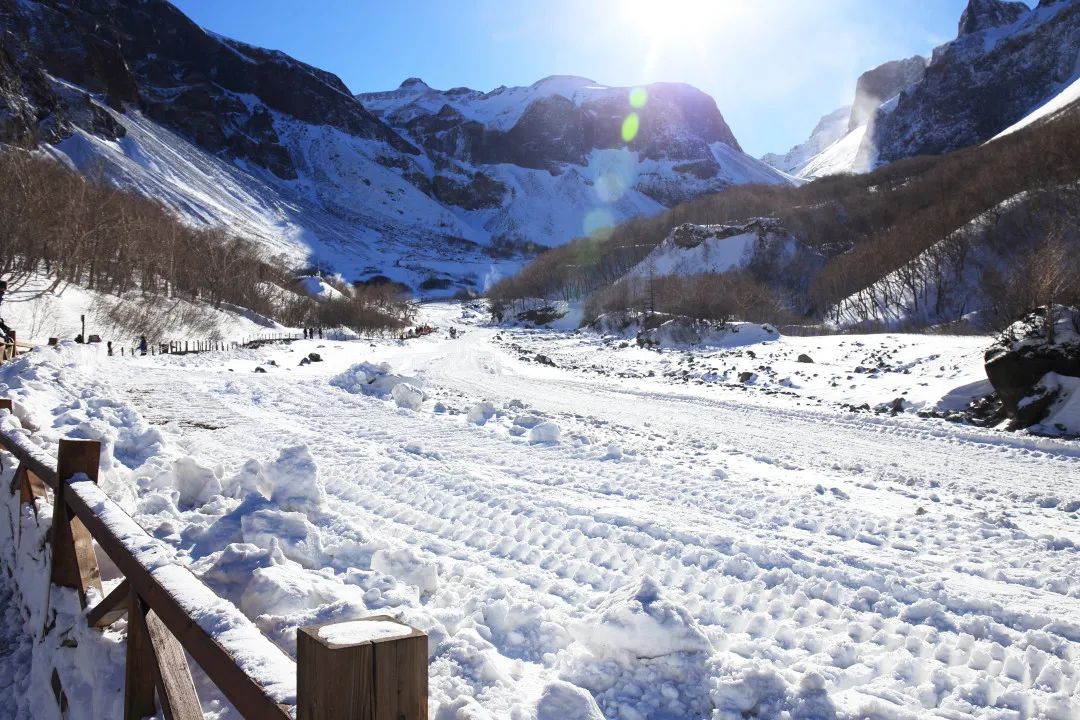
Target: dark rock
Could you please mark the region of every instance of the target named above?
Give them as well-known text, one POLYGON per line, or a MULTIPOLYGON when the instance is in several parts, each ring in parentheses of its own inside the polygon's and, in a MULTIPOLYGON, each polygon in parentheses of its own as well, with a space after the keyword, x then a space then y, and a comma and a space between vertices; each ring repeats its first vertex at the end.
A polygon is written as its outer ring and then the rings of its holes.
POLYGON ((1005 330, 984 356, 987 376, 998 395, 1008 416, 1022 422, 1035 418, 1029 425, 1040 420, 1035 409, 1027 409, 1020 415, 1020 404, 1027 398, 1035 396, 1037 404, 1044 412, 1052 401, 1036 392, 1036 386, 1048 372, 1066 376, 1080 377, 1080 309, 1055 306, 1053 311, 1055 316, 1053 341, 1049 338, 1046 307, 1035 310, 1005 330))
POLYGON ((744 371, 739 374, 739 382, 745 384, 749 383, 756 377, 755 373, 748 371, 744 371))
POLYGON ((307 357, 305 357, 300 360, 299 366, 303 366, 310 365, 312 361, 307 357))
POLYGON ((323 360, 319 353, 312 352, 308 354, 307 359, 311 362, 322 362, 323 360))
POLYGON ((534 358, 536 362, 553 367, 556 367, 556 365, 548 356, 541 354, 536 354, 534 358))
POLYGON ((267 373, 267 370, 263 367, 259 366, 254 369, 255 374, 256 373, 267 373))
POLYGON ((800 354, 797 359, 797 362, 802 363, 806 363, 810 364, 814 363, 813 359, 809 355, 805 354, 800 354))
POLYGON ((975 33, 983 30, 1012 24, 1030 11, 1028 7, 1024 2, 999 0, 970 0, 962 14, 959 22, 958 31, 959 36, 975 33))

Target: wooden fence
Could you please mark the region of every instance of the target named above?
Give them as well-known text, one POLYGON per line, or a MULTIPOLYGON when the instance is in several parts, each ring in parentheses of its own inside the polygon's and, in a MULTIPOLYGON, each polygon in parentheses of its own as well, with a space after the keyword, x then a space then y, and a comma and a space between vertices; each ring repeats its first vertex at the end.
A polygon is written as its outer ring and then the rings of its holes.
MULTIPOLYGON (((190 656, 244 718, 287 720, 427 720, 427 635, 388 617, 361 618, 356 621, 298 629, 297 661, 286 656, 233 607, 227 604, 179 561, 162 557, 163 547, 99 489, 97 483, 101 447, 97 441, 61 440, 56 464, 20 432, 0 429, 0 446, 20 462, 10 488, 26 504, 52 495, 51 584, 77 591, 90 626, 102 629, 126 615, 128 619, 125 682, 125 720, 134 720, 154 715, 158 704, 167 720, 194 720, 203 716, 186 657, 190 656), (92 588, 102 591, 96 552, 104 552, 124 576, 124 580, 92 608, 85 608, 92 588), (218 637, 199 624, 196 616, 223 604, 236 614, 228 638, 218 637), (263 677, 254 678, 236 658, 258 654, 261 662, 245 666, 263 668, 263 677), (401 630, 387 633, 385 623, 397 623, 401 630), (267 677, 265 668, 277 669, 276 677, 267 677), (295 692, 282 691, 295 679, 295 692)), ((60 707, 68 706, 60 677, 53 671, 53 689, 60 707)), ((11 399, 0 399, 0 419, 13 410, 11 399)))
MULTIPOLYGON (((258 347, 265 344, 280 342, 290 342, 304 338, 300 333, 266 333, 253 335, 230 341, 202 339, 173 340, 148 344, 146 355, 160 355, 173 354, 178 355, 258 347)), ((12 360, 18 355, 33 349, 36 345, 16 341, 0 343, 0 363, 12 360)), ((135 357, 141 353, 137 347, 121 347, 112 351, 114 355, 135 357)), ((50 338, 49 346, 58 344, 58 338, 50 338)))

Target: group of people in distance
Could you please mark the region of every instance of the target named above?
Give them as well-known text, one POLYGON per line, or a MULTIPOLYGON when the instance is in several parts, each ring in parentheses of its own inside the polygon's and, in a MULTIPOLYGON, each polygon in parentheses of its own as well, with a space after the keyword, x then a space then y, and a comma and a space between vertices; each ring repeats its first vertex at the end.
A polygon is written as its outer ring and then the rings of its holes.
POLYGON ((323 329, 321 326, 316 328, 303 328, 304 335, 304 339, 315 339, 317 334, 318 339, 323 339, 323 329))

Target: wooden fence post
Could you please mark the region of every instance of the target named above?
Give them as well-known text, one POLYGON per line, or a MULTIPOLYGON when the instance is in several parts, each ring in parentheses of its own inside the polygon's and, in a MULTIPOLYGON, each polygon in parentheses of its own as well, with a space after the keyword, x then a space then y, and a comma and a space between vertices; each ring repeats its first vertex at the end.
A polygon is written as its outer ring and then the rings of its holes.
POLYGON ((100 443, 96 441, 61 439, 59 447, 57 474, 59 480, 54 499, 54 509, 51 533, 52 546, 51 577, 52 584, 77 590, 83 607, 87 604, 86 592, 91 586, 101 592, 100 573, 90 533, 67 504, 65 496, 70 479, 77 474, 85 474, 92 482, 97 483, 100 460, 100 443))
POLYGON ((428 643, 426 634, 387 616, 376 616, 355 621, 299 628, 297 634, 297 720, 426 720, 428 716, 428 643))
POLYGON ((9 412, 13 412, 13 401, 8 398, 0 398, 0 410, 8 410, 9 412))

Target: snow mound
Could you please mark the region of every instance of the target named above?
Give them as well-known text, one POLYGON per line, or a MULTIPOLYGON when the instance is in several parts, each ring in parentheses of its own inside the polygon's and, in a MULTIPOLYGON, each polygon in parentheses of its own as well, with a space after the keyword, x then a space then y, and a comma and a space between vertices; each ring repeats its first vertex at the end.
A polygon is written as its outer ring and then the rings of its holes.
POLYGON ((434 593, 438 588, 438 569, 433 561, 426 560, 414 551, 408 548, 402 548, 397 550, 380 549, 373 554, 371 561, 372 569, 416 587, 422 595, 428 595, 434 593))
POLYGON ((322 278, 318 276, 302 276, 297 278, 296 282, 302 292, 315 300, 323 302, 344 297, 342 293, 328 283, 322 278))
POLYGON ((495 414, 496 410, 494 404, 489 401, 481 401, 472 406, 468 412, 466 418, 468 422, 472 424, 483 425, 495 414))
POLYGON ((378 364, 363 362, 352 366, 347 370, 329 380, 330 384, 353 394, 361 394, 385 399, 392 398, 402 406, 409 406, 397 401, 400 396, 406 403, 410 402, 411 390, 403 390, 394 396, 394 391, 397 386, 404 383, 409 385, 413 390, 419 391, 420 381, 415 378, 394 374, 388 362, 378 364))
POLYGON ((236 474, 224 483, 221 492, 229 497, 240 498, 255 495, 286 511, 304 513, 312 513, 324 509, 326 501, 325 486, 320 476, 318 467, 306 445, 302 444, 282 449, 274 461, 262 462, 253 459, 246 462, 236 474))
POLYGON ((532 427, 529 433, 529 439, 530 443, 543 443, 554 444, 559 442, 561 438, 561 429, 558 424, 550 421, 544 421, 532 427))
POLYGON ((566 682, 556 681, 545 686, 536 707, 536 720, 604 720, 604 716, 591 695, 581 688, 566 682))
POLYGON ((631 585, 615 593, 597 609, 591 617, 580 625, 580 642, 598 656, 646 659, 651 659, 681 653, 700 653, 708 656, 714 648, 700 626, 687 609, 673 602, 664 595, 655 580, 647 576, 635 585, 631 585))
POLYGON ((174 485, 179 494, 179 503, 188 506, 200 506, 206 503, 212 498, 222 493, 222 486, 219 475, 219 471, 207 467, 190 457, 183 457, 174 461, 171 472, 174 485))
POLYGON ((398 406, 412 410, 419 410, 425 398, 424 393, 416 386, 406 382, 401 382, 393 387, 390 394, 398 406))
MULTIPOLYGON (((1046 374, 1037 385, 1035 398, 1047 398, 1048 404, 1044 417, 1038 425, 1030 428, 1044 434, 1055 435, 1080 436, 1080 378, 1060 375, 1052 372, 1046 374)), ((1034 398, 1029 397, 1022 401, 1021 406, 1034 398)))

